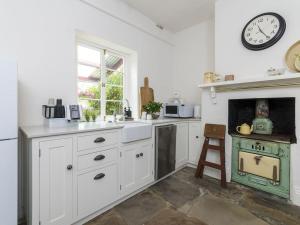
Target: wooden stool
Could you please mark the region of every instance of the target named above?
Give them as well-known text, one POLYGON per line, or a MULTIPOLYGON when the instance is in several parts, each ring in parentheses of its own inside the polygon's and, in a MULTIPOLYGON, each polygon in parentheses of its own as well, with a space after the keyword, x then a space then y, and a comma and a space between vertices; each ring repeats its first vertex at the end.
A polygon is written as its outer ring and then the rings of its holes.
POLYGON ((225 157, 225 137, 226 127, 225 125, 209 124, 205 124, 205 129, 204 133, 205 139, 200 157, 198 164, 197 170, 194 177, 198 177, 202 178, 203 177, 204 167, 205 166, 211 167, 216 169, 221 170, 221 186, 225 188, 227 186, 226 181, 225 157), (206 161, 206 158, 208 149, 220 151, 220 160, 221 164, 220 165, 218 164, 206 161), (219 145, 213 145, 209 144, 209 142, 210 138, 219 140, 219 145))

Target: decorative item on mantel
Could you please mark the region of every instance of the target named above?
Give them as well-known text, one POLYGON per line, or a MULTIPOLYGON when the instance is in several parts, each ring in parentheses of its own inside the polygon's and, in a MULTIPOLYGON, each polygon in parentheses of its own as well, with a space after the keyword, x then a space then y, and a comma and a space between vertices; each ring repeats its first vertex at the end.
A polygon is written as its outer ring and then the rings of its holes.
POLYGON ((272 67, 271 68, 267 70, 267 74, 270 76, 273 76, 284 75, 286 70, 287 69, 283 68, 276 69, 272 67))
POLYGON ((225 75, 225 81, 232 81, 236 78, 235 77, 233 74, 228 74, 230 75, 225 75))
POLYGON ((204 75, 204 84, 206 84, 218 82, 222 80, 222 76, 217 74, 213 72, 205 72, 204 75))
POLYGON ((300 56, 299 58, 300 52, 300 41, 298 41, 290 47, 287 52, 285 56, 285 60, 286 64, 290 71, 295 72, 300 72, 300 56))

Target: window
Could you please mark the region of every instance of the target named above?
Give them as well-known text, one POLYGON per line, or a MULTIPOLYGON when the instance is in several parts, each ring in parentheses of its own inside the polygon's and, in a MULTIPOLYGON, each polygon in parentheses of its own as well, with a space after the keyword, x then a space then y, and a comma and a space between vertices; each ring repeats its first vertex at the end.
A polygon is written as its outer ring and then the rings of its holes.
POLYGON ((124 87, 124 65, 125 61, 123 56, 111 51, 103 49, 91 47, 80 43, 77 47, 78 79, 78 90, 79 104, 83 106, 83 109, 88 109, 94 111, 103 118, 107 115, 112 115, 115 111, 117 115, 121 115, 123 111, 124 87))

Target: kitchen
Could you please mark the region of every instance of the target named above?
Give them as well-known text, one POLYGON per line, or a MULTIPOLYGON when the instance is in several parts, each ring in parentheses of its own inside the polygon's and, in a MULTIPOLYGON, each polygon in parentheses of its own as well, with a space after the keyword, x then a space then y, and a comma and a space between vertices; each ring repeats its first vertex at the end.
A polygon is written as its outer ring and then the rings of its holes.
MULTIPOLYGON (((299 109, 298 94, 299 73, 291 72, 289 61, 285 62, 285 54, 297 50, 300 31, 297 27, 298 14, 295 9, 300 5, 294 0, 287 4, 283 1, 274 2, 265 0, 255 9, 248 0, 244 5, 235 0, 205 0, 172 2, 121 0, 27 1, 3 1, 1 26, 3 30, 0 66, 2 76, 1 101, 4 107, 1 123, 4 128, 0 139, 13 145, 1 147, 4 156, 1 162, 1 178, 5 184, 1 189, 0 220, 4 224, 54 224, 58 225, 79 224, 176 224, 172 218, 180 224, 247 224, 249 220, 254 224, 298 224, 300 219, 298 215, 300 203, 298 169, 300 158, 297 141, 300 125, 296 115, 299 109), (268 48, 253 51, 240 37, 250 19, 267 12, 275 12, 283 18, 277 38, 268 48), (206 124, 225 125, 223 160, 218 151, 208 151, 207 160, 215 164, 205 163, 221 169, 223 176, 219 171, 205 166, 203 179, 196 178, 197 170, 206 159, 200 158, 207 134, 206 124), (260 134, 254 120, 259 118, 266 122, 273 133, 268 140, 260 140, 269 134, 260 134), (263 99, 269 116, 256 116, 256 103, 263 99), (265 159, 271 162, 272 170, 266 174, 252 169, 263 164, 265 159), (276 134, 284 131, 290 138, 278 140, 276 134), (221 188, 219 180, 225 175, 226 188, 221 188), (285 74, 272 76, 266 74, 275 72, 285 74), (288 128, 278 120, 288 121, 288 128), (279 106, 284 108, 292 114, 285 113, 279 106), (268 72, 270 67, 275 67, 274 71, 268 72), (250 158, 252 167, 247 168, 250 158), (264 206, 263 200, 271 206, 264 206), (216 166, 220 162, 223 166, 216 166)), ((293 52, 293 61, 292 66, 296 65, 297 58, 293 52)))

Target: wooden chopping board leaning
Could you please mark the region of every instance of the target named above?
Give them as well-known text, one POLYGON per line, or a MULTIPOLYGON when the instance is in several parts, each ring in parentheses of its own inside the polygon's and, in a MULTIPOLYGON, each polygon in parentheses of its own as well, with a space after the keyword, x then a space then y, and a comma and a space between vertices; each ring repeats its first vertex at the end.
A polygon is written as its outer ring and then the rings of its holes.
POLYGON ((143 105, 145 105, 150 102, 153 101, 154 101, 154 93, 153 89, 149 87, 149 79, 150 78, 146 77, 144 79, 144 86, 142 87, 140 87, 140 101, 141 113, 143 110, 143 105))

